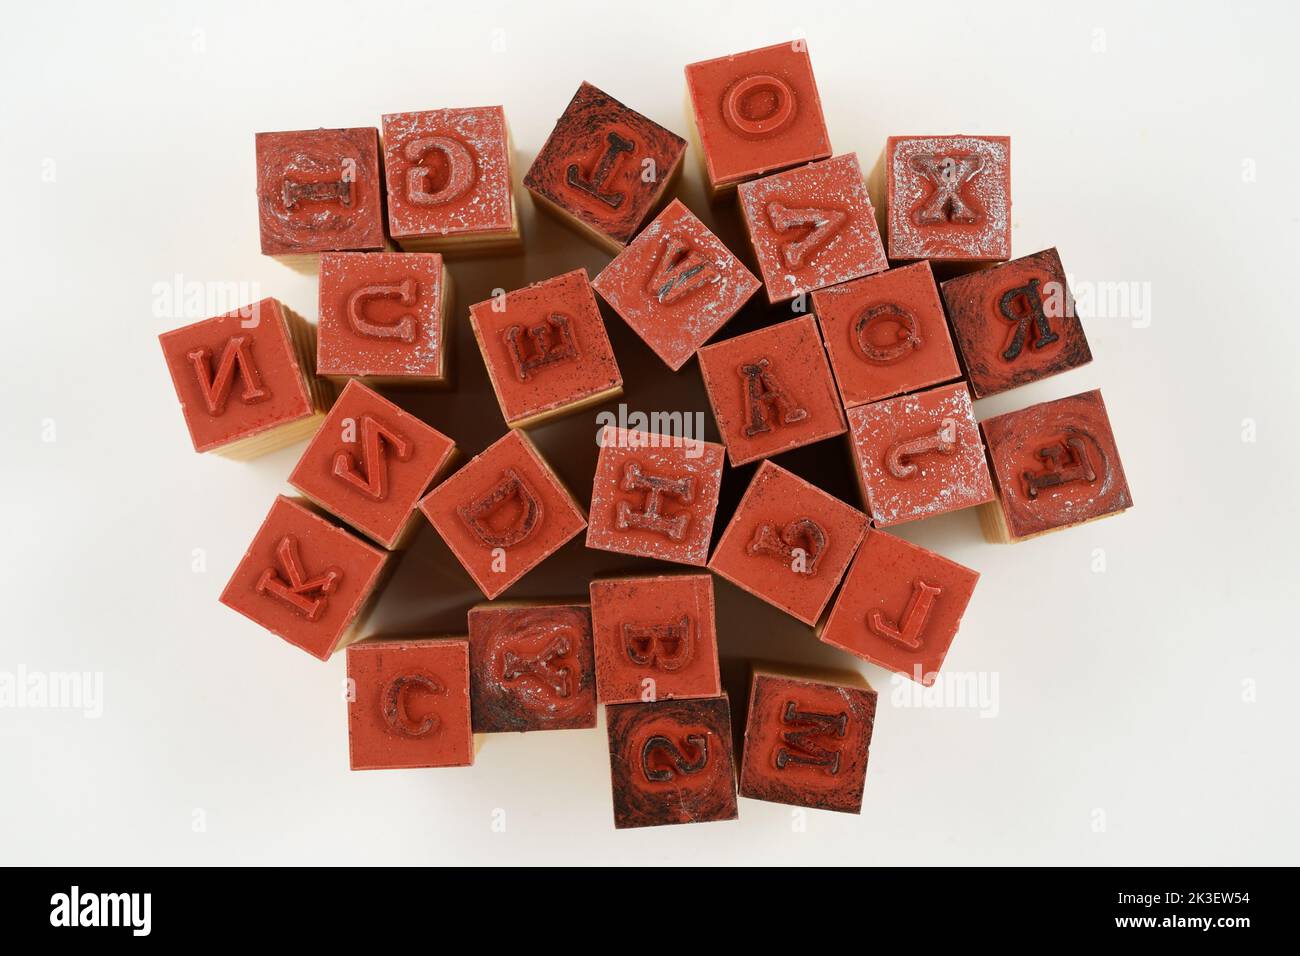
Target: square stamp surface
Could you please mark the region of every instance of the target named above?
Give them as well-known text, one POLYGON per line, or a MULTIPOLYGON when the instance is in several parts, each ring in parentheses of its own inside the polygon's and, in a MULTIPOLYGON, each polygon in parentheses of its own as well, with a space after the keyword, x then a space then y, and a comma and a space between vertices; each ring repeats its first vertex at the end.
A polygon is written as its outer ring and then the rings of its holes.
POLYGON ((810 625, 816 624, 853 557, 869 524, 866 515, 768 460, 759 467, 711 558, 709 569, 756 596, 810 625))
POLYGON ((999 539, 1017 540, 1121 512, 1132 506, 1132 498, 1100 390, 1094 390, 990 418, 981 423, 998 491, 999 539))
POLYGON ((883 157, 887 187, 887 222, 889 258, 901 260, 925 259, 943 262, 999 261, 1011 257, 1010 139, 1006 136, 890 136, 883 157))
POLYGON ((802 294, 881 271, 889 267, 857 154, 847 154, 739 185, 740 206, 770 303, 784 302, 802 294))
POLYGON ((715 190, 781 169, 830 157, 831 147, 806 42, 798 40, 690 64, 684 67, 693 115, 710 184, 715 190))
POLYGON ((699 353, 700 368, 714 415, 733 467, 845 433, 845 418, 815 318, 811 315, 785 321, 702 348, 699 353))
POLYGON ((606 708, 615 825, 617 829, 737 819, 736 775, 728 700, 723 697, 611 705, 606 708))
POLYGON ((698 566, 706 565, 720 488, 724 454, 722 445, 606 426, 600 434, 601 448, 594 477, 586 545, 591 548, 698 566))
POLYGON ((482 604, 469 610, 470 686, 474 731, 480 733, 595 728, 597 702, 590 607, 585 604, 482 604))
POLYGON ((525 435, 513 430, 463 466, 420 501, 419 507, 486 597, 495 598, 583 530, 587 524, 581 508, 525 435))
POLYGON ((644 700, 718 696, 721 692, 712 576, 707 574, 662 574, 595 579, 590 584, 591 609, 595 637, 597 689, 600 700, 606 704, 635 702, 644 700))
POLYGON ((352 770, 425 768, 467 766, 473 762, 469 685, 469 648, 465 638, 432 639, 366 640, 347 649, 347 673, 352 693, 348 705, 349 755, 352 770))
POLYGON ((677 371, 702 344, 730 320, 761 284, 704 224, 676 199, 598 275, 592 286, 669 367, 677 371))
POLYGON ((993 499, 993 488, 969 390, 961 383, 851 408, 848 413, 853 452, 860 482, 874 525, 884 527, 982 504, 993 499))

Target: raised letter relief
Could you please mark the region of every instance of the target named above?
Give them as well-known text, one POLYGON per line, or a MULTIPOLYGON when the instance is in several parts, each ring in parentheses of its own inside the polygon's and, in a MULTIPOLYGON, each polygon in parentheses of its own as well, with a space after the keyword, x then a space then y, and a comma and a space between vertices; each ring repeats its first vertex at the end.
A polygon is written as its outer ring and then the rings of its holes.
POLYGON ((607 147, 590 179, 582 177, 578 163, 569 164, 566 173, 566 182, 571 186, 615 209, 621 206, 627 196, 623 192, 601 192, 602 188, 611 175, 622 154, 631 152, 635 147, 633 142, 623 137, 613 130, 607 134, 607 147))
POLYGON ((782 731, 781 738, 785 746, 779 746, 775 752, 775 762, 778 769, 784 769, 790 764, 795 764, 823 768, 831 775, 837 774, 840 766, 840 752, 819 745, 817 739, 833 734, 837 737, 844 738, 847 728, 847 713, 831 714, 799 710, 795 701, 787 701, 782 716, 783 724, 797 725, 800 729, 782 731))
POLYGON ((691 637, 691 620, 684 613, 677 621, 667 624, 645 625, 626 623, 622 625, 623 642, 628 658, 637 665, 672 672, 679 670, 692 660, 694 647, 691 637))
POLYGON ((641 751, 641 769, 647 781, 662 783, 671 781, 674 776, 674 771, 666 768, 652 768, 650 764, 651 758, 657 753, 663 753, 679 775, 691 775, 701 772, 708 764, 708 740, 705 735, 689 734, 684 737, 686 743, 698 751, 698 756, 693 761, 687 758, 677 744, 664 735, 655 735, 648 738, 643 745, 641 751))
POLYGON ((768 405, 772 406, 778 413, 778 422, 783 425, 792 424, 805 420, 808 416, 807 410, 796 405, 777 381, 770 369, 770 359, 761 358, 754 362, 741 365, 739 371, 746 387, 746 419, 744 429, 745 436, 751 438, 759 434, 771 431, 772 426, 768 416, 768 405))
POLYGON ((768 203, 768 214, 775 229, 780 233, 802 226, 811 227, 810 231, 801 239, 787 243, 782 248, 782 255, 787 267, 794 269, 800 268, 811 260, 816 250, 827 244, 848 218, 847 213, 834 209, 805 208, 791 209, 775 201, 768 203))
POLYGON ((676 479, 643 473, 637 462, 629 462, 625 466, 621 488, 625 491, 646 491, 643 511, 635 511, 627 502, 619 501, 616 507, 616 525, 620 530, 637 529, 654 531, 664 535, 674 541, 680 541, 684 538, 691 516, 688 510, 671 517, 661 514, 663 495, 669 495, 688 505, 694 501, 694 480, 691 476, 676 479))
MULTIPOLYGON (((513 682, 530 676, 560 699, 567 699, 572 693, 571 681, 572 669, 565 661, 572 655, 573 646, 569 630, 565 628, 557 630, 536 653, 523 653, 507 647, 502 654, 501 679, 506 682, 513 682)), ((515 644, 516 648, 536 643, 537 633, 523 635, 515 644)))
POLYGON ((1039 350, 1058 340, 1060 335, 1053 331, 1044 309, 1039 289, 1041 283, 1035 277, 1024 286, 1009 290, 1003 294, 999 302, 999 311, 1003 318, 1016 324, 1010 340, 1001 357, 1011 362, 1019 356, 1024 346, 1032 322, 1034 333, 1033 350, 1039 350), (1013 312, 1013 306, 1018 304, 1024 307, 1013 312))
POLYGON ((418 686, 431 694, 439 695, 445 692, 444 688, 436 679, 420 674, 397 676, 389 681, 381 694, 381 706, 384 719, 389 728, 399 734, 409 737, 424 737, 435 731, 440 726, 440 721, 436 714, 428 714, 418 725, 410 719, 405 702, 405 692, 418 686))
POLYGON ((394 324, 378 324, 365 319, 364 308, 367 301, 374 298, 398 298, 403 307, 409 308, 414 306, 418 300, 418 285, 413 279, 407 278, 396 284, 381 284, 365 286, 350 293, 347 304, 347 314, 349 322, 354 331, 361 336, 378 339, 398 339, 407 343, 414 342, 416 335, 416 318, 411 315, 403 315, 394 324))
POLYGON ((508 548, 527 539, 540 523, 543 512, 542 502, 513 468, 505 470, 502 480, 484 496, 468 504, 456 507, 458 514, 482 544, 488 547, 508 548), (502 528, 494 528, 488 519, 510 499, 517 499, 520 504, 519 513, 512 524, 502 528))
POLYGON ((1037 455, 1044 463, 1044 470, 1037 473, 1027 471, 1023 472, 1029 500, 1035 499, 1041 490, 1076 481, 1094 482, 1097 477, 1082 437, 1072 436, 1062 441, 1039 448, 1037 455))
POLYGON ((903 616, 898 623, 887 620, 879 609, 872 610, 868 618, 869 629, 876 635, 896 642, 914 651, 921 646, 921 633, 935 601, 943 591, 940 587, 932 586, 917 577, 913 583, 911 595, 903 616))
POLYGON ((823 527, 811 518, 801 517, 790 522, 778 531, 770 524, 760 522, 748 547, 749 554, 766 554, 780 559, 796 572, 811 576, 815 574, 818 560, 825 551, 828 544, 828 536, 823 527), (802 562, 797 561, 796 548, 802 552, 802 562))
POLYGON ((237 335, 231 337, 225 345, 215 373, 210 369, 211 349, 202 348, 189 352, 188 357, 193 365, 208 413, 217 417, 224 413, 237 369, 244 384, 241 400, 246 404, 253 404, 269 398, 270 393, 261 383, 260 376, 251 354, 251 339, 247 336, 237 335))
POLYGON ((531 355, 524 355, 527 350, 522 341, 523 326, 513 325, 504 330, 504 338, 520 381, 527 381, 530 373, 555 363, 577 358, 577 350, 567 318, 559 314, 552 314, 545 322, 536 324, 528 329, 528 336, 532 343, 531 355), (559 340, 555 345, 551 341, 552 328, 559 340))
POLYGON ((910 479, 918 473, 918 466, 906 460, 925 454, 933 453, 947 455, 953 454, 957 448, 957 421, 951 418, 944 418, 936 432, 913 439, 898 442, 889 449, 886 455, 886 466, 891 475, 899 479, 910 479))
POLYGON ((342 571, 335 567, 327 568, 324 572, 309 579, 305 576, 300 559, 297 539, 289 535, 281 538, 276 550, 277 557, 288 579, 287 585, 273 567, 264 570, 255 585, 255 590, 259 593, 271 595, 287 603, 311 621, 317 621, 324 611, 329 595, 335 590, 342 577, 342 571))
POLYGON ((390 446, 399 461, 409 461, 413 450, 410 442, 369 415, 362 415, 360 421, 361 441, 365 475, 358 473, 355 459, 349 452, 339 451, 334 458, 333 475, 347 482, 358 491, 377 501, 383 501, 388 496, 388 472, 384 444, 390 446))
POLYGON ((979 222, 982 217, 966 202, 961 193, 962 186, 969 182, 983 168, 983 158, 977 154, 958 158, 926 154, 912 157, 910 164, 912 170, 927 178, 935 190, 914 209, 914 219, 919 224, 928 225, 946 222, 970 224, 979 222))
POLYGON ((893 364, 921 347, 922 343, 916 319, 911 312, 895 304, 881 304, 868 309, 858 318, 853 331, 853 341, 861 355, 869 361, 879 364, 893 364), (885 345, 877 345, 871 340, 872 329, 893 323, 896 330, 895 341, 885 345))
POLYGON ((413 203, 420 205, 437 205, 449 203, 463 196, 472 186, 474 174, 474 162, 471 152, 461 143, 446 136, 428 136, 413 140, 404 147, 405 158, 415 165, 407 170, 406 179, 407 198, 413 203), (441 188, 432 191, 428 189, 429 168, 418 165, 427 154, 435 149, 444 155, 447 166, 447 178, 441 188))
POLYGON ((756 74, 741 79, 725 94, 722 105, 723 118, 736 132, 752 137, 762 137, 772 135, 787 125, 795 116, 795 96, 789 85, 779 78, 769 74, 756 74))
POLYGON ((283 182, 282 191, 282 199, 286 210, 292 211, 300 202, 336 202, 345 207, 352 206, 352 182, 346 175, 335 181, 317 182, 295 182, 286 178, 283 182))
POLYGON ((719 280, 721 276, 715 265, 699 251, 691 248, 676 235, 670 234, 664 237, 663 252, 649 284, 649 289, 661 305, 672 305, 693 292, 719 280))

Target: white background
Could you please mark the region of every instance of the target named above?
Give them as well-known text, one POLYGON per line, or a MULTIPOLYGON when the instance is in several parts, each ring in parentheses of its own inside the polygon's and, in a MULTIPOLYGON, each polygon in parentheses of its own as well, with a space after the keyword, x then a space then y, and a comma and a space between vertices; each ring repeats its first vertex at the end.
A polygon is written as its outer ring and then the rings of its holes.
MULTIPOLYGON (((1294 5, 1090 5, 942 3, 520 4, 317 3, 23 5, 8 13, 0 69, 3 309, 3 630, 0 670, 103 672, 103 717, 64 710, 0 709, 0 859, 28 863, 430 862, 1274 863, 1297 863, 1297 484, 1297 324, 1293 308, 1299 197, 1294 5), (1131 316, 1087 318, 1093 364, 979 404, 980 417, 1098 386, 1103 389, 1137 506, 1127 514, 1015 547, 983 543, 972 511, 905 528, 903 534, 984 574, 945 668, 998 675, 998 713, 898 707, 886 672, 862 665, 882 696, 862 816, 810 813, 801 833, 789 807, 742 799, 740 822, 614 832, 603 730, 490 738, 471 770, 349 773, 341 687, 343 656, 319 664, 220 606, 215 599, 300 450, 239 464, 191 452, 155 336, 198 315, 156 315, 158 282, 249 282, 314 318, 315 284, 258 255, 252 132, 320 126, 376 126, 382 112, 504 102, 522 174, 580 80, 588 79, 666 126, 685 134, 684 63, 806 36, 836 152, 858 151, 869 165, 890 133, 964 132, 1012 135, 1015 255, 1056 245, 1075 282, 1141 282, 1153 305, 1149 326, 1131 316), (191 570, 194 548, 206 552, 207 572, 191 570)), ((604 253, 535 218, 521 191, 531 279, 605 261, 604 253)), ((724 654, 832 660, 805 633, 729 634, 722 600, 724 654)), ((703 210, 694 156, 683 196, 703 210)), ((408 600, 401 624, 419 627, 421 606, 408 600)))

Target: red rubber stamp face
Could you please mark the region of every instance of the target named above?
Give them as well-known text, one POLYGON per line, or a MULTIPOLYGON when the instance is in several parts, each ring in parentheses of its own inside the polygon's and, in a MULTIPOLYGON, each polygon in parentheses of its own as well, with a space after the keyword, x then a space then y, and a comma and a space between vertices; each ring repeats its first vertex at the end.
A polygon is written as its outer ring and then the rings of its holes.
POLYGON ((595 727, 597 701, 592 638, 591 609, 585 604, 526 606, 479 606, 469 610, 470 677, 474 732, 515 732, 595 727))
POLYGON ((940 288, 975 398, 986 397, 1087 364, 1093 358, 1066 282, 1066 276, 1055 248, 943 282, 940 288))
POLYGON ((844 405, 850 407, 959 379, 961 374, 929 262, 920 262, 815 292, 812 298, 844 405))
POLYGON ((470 306, 470 320, 505 421, 514 428, 550 416, 574 411, 618 394, 623 382, 585 270, 579 269, 470 306))
POLYGON ((700 366, 711 406, 733 467, 839 435, 846 431, 843 411, 814 317, 810 315, 787 321, 705 347, 699 351, 700 366))
POLYGON ((335 377, 352 376, 413 383, 443 381, 446 376, 447 355, 444 339, 444 271, 442 257, 436 254, 402 253, 324 253, 320 260, 317 374, 335 377))
POLYGON ((400 545, 413 520, 416 503, 449 463, 456 447, 451 439, 355 380, 348 384, 288 479, 297 490, 390 550, 400 545))
POLYGON ((1007 260, 1011 250, 1010 141, 1008 137, 940 136, 932 137, 889 137, 884 157, 887 192, 889 258, 894 259, 928 259, 948 262, 1007 260))
POLYGON ((289 316, 277 300, 267 298, 241 310, 205 320, 162 334, 159 339, 196 452, 214 450, 276 427, 310 418, 316 412, 308 378, 312 371, 301 366, 289 323, 297 319, 289 316))
POLYGON ((992 501, 993 489, 969 391, 963 383, 851 408, 848 415, 858 476, 874 523, 881 528, 992 501))
POLYGON ((450 238, 459 243, 487 240, 516 232, 515 206, 512 198, 509 144, 503 107, 495 106, 386 114, 382 121, 390 235, 397 240, 450 238))
POLYGON ((601 447, 593 483, 586 547, 699 566, 706 565, 712 528, 716 514, 724 454, 723 447, 712 443, 607 427, 600 434, 601 447))
POLYGON ((741 796, 790 805, 852 813, 860 813, 877 701, 876 692, 868 687, 848 686, 756 671, 753 676, 740 780, 741 796))
POLYGON ((592 284, 595 289, 670 368, 677 371, 709 337, 730 320, 761 285, 735 257, 679 200, 675 200, 604 269, 592 284))
POLYGON ((697 699, 611 705, 606 708, 615 824, 617 829, 697 822, 728 820, 737 818, 735 767, 727 697, 697 699))
POLYGON ((492 600, 575 536, 587 525, 581 510, 527 437, 513 430, 436 487, 418 504, 485 596, 492 600))
POLYGON ((870 531, 847 575, 841 592, 819 637, 824 642, 927 685, 932 684, 944 660, 979 577, 977 572, 886 532, 870 531))
POLYGON ((347 666, 350 694, 348 706, 350 763, 353 770, 422 768, 465 766, 473 764, 469 685, 469 645, 462 639, 369 640, 347 647, 347 666))
POLYGON ((323 660, 328 658, 352 631, 373 594, 389 556, 289 498, 279 496, 223 592, 219 601, 290 643, 323 660))
POLYGON ((721 693, 712 578, 709 574, 672 574, 598 579, 591 582, 590 591, 596 654, 597 689, 600 700, 608 704, 675 698, 714 697, 721 693))
POLYGON ((857 155, 850 153, 738 186, 741 209, 771 304, 786 301, 804 293, 878 272, 889 267, 857 155))
POLYGON ((1095 390, 1041 404, 985 420, 981 425, 992 463, 1005 536, 1016 540, 1124 511, 1133 504, 1101 393, 1095 390))
POLYGON ((584 81, 559 119, 524 179, 524 185, 541 200, 574 219, 613 248, 628 244, 659 200, 679 166, 686 147, 684 140, 584 81))
POLYGON ((724 578, 811 626, 816 624, 863 538, 868 522, 864 514, 769 461, 762 462, 713 554, 709 567, 724 578))
POLYGON ((710 186, 717 189, 781 169, 830 157, 831 149, 807 47, 802 39, 730 56, 689 64, 684 69, 710 186))
POLYGON ((256 156, 261 247, 263 254, 274 255, 350 250, 358 251, 383 249, 385 242, 377 129, 355 128, 256 133, 256 156))

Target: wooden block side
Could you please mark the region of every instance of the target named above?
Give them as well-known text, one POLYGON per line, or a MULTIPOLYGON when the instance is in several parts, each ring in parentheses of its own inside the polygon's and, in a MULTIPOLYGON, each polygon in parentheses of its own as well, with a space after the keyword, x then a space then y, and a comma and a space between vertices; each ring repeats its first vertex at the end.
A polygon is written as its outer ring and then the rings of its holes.
POLYGON ((800 665, 764 660, 756 660, 751 663, 751 676, 770 676, 809 682, 823 683, 869 691, 875 691, 863 674, 856 670, 808 665, 800 665))

